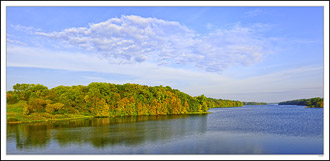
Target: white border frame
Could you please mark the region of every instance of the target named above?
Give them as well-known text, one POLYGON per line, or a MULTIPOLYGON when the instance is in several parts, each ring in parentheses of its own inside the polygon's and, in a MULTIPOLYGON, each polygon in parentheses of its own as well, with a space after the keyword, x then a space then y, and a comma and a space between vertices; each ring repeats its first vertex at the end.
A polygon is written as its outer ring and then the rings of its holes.
POLYGON ((329 44, 329 3, 326 1, 273 1, 196 1, 129 1, 129 3, 124 1, 46 1, 2 1, 1 4, 1 78, 1 159, 12 160, 47 160, 51 159, 90 160, 121 160, 125 159, 136 160, 144 160, 157 159, 162 160, 169 159, 182 160, 186 159, 195 160, 204 160, 208 159, 213 160, 218 160, 222 159, 229 160, 235 160, 239 159, 244 160, 260 160, 271 159, 300 160, 329 160, 329 44), (6 6, 87 6, 148 6, 225 6, 284 6, 324 6, 324 155, 7 155, 6 152, 6 84, 6 6))

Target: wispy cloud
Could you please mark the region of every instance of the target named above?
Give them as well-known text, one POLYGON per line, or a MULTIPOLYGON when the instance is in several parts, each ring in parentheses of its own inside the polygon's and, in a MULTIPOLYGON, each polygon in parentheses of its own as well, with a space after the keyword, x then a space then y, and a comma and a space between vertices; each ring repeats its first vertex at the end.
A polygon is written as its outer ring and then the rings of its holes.
POLYGON ((216 72, 220 72, 226 69, 230 66, 239 64, 246 65, 258 61, 269 52, 267 45, 269 40, 257 31, 266 26, 246 26, 236 25, 227 29, 219 29, 203 35, 200 34, 180 23, 175 21, 170 21, 154 18, 146 18, 134 15, 126 16, 124 15, 119 18, 112 18, 104 22, 89 25, 88 27, 77 27, 69 28, 59 32, 53 32, 49 33, 43 32, 35 32, 36 34, 57 40, 91 51, 100 53, 110 60, 115 60, 119 63, 132 63, 151 62, 160 65, 164 65, 173 66, 178 64, 185 65, 190 65, 207 71, 216 72))
POLYGON ((30 26, 15 25, 9 25, 16 30, 26 32, 30 34, 34 34, 35 32, 39 32, 43 31, 39 28, 37 28, 30 26))
POLYGON ((26 43, 16 40, 14 40, 7 38, 7 43, 10 44, 22 45, 26 45, 26 43))
POLYGON ((318 96, 323 98, 323 66, 318 66, 313 65, 309 66, 305 66, 287 69, 280 71, 252 77, 236 79, 232 78, 223 78, 216 76, 211 77, 205 85, 199 86, 194 86, 186 90, 189 93, 194 93, 200 91, 202 91, 210 96, 221 98, 238 99, 239 97, 241 101, 246 101, 250 100, 259 101, 280 101, 292 99, 303 98, 308 98, 318 96))
POLYGON ((207 23, 205 26, 207 30, 211 30, 214 29, 215 26, 211 23, 207 23))
POLYGON ((256 9, 250 10, 246 12, 245 11, 245 16, 250 17, 254 17, 259 15, 263 13, 263 10, 258 8, 256 9))

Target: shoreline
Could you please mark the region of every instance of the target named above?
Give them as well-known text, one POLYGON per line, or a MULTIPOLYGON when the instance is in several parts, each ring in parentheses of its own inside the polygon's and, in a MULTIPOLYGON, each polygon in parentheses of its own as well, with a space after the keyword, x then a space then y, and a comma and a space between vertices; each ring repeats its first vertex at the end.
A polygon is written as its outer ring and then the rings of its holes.
MULTIPOLYGON (((38 120, 20 121, 8 121, 8 118, 7 120, 7 124, 14 124, 31 123, 41 122, 56 121, 75 120, 84 119, 104 118, 124 117, 132 117, 130 116, 109 116, 105 117, 89 116, 81 115, 81 116, 65 118, 55 119, 46 119, 38 120)), ((192 113, 182 114, 165 114, 168 115, 195 115, 208 114, 213 112, 190 112, 192 113)), ((134 116, 153 116, 166 115, 164 114, 161 114, 157 115, 131 115, 134 116)))

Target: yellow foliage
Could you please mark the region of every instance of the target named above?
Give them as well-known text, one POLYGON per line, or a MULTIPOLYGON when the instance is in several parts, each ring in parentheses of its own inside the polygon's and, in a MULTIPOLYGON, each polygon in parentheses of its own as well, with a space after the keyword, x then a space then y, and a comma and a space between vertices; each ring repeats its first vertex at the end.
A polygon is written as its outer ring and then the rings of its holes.
POLYGON ((64 104, 60 103, 56 103, 54 104, 47 104, 45 109, 47 113, 50 113, 51 114, 59 110, 63 110, 64 108, 64 104))

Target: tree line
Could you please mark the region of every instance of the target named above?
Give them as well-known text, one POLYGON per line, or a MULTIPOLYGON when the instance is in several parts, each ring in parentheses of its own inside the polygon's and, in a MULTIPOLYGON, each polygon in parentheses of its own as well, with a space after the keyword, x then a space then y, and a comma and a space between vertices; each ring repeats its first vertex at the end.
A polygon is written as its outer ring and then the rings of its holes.
POLYGON ((263 102, 243 102, 243 105, 267 105, 267 103, 263 102))
POLYGON ((211 108, 215 108, 228 107, 239 107, 243 106, 243 102, 238 101, 234 100, 219 99, 211 98, 207 98, 207 106, 211 108))
POLYGON ((23 104, 23 115, 29 115, 33 113, 46 113, 54 115, 59 114, 70 114, 91 115, 97 117, 131 116, 142 115, 156 115, 179 114, 202 113, 206 113, 209 108, 220 107, 228 107, 241 106, 244 104, 239 101, 224 100, 220 99, 208 98, 203 95, 194 97, 168 86, 150 86, 126 83, 122 85, 107 83, 93 82, 86 86, 81 85, 71 86, 59 86, 49 89, 45 86, 40 84, 17 84, 13 86, 13 91, 7 91, 7 104, 13 104, 18 103, 23 104))
POLYGON ((314 98, 304 99, 291 100, 289 101, 280 102, 279 105, 301 105, 311 107, 318 107, 323 108, 323 98, 317 97, 314 98))

